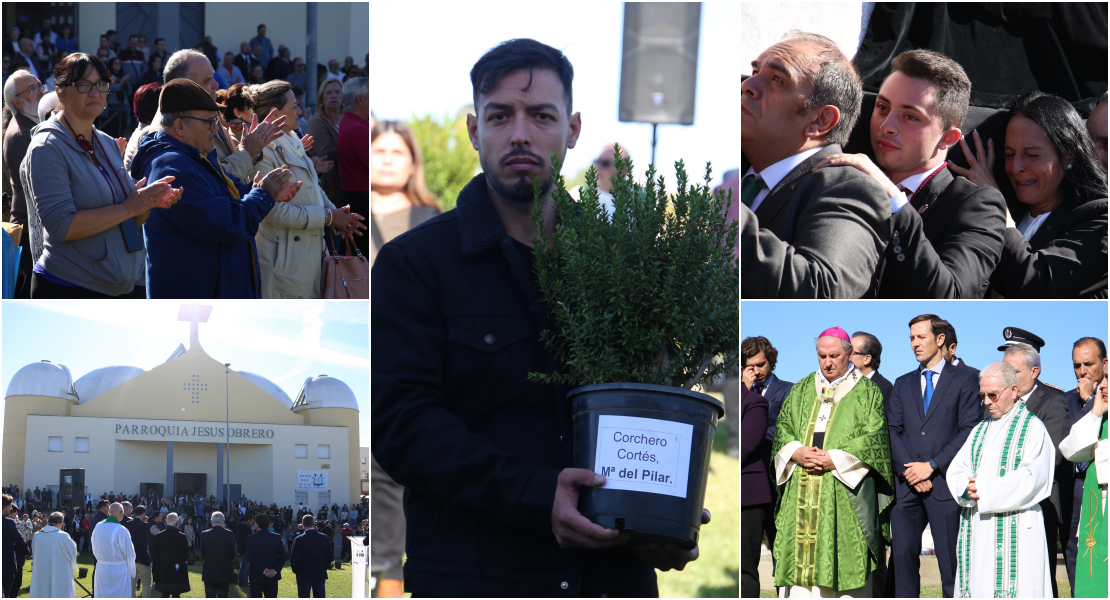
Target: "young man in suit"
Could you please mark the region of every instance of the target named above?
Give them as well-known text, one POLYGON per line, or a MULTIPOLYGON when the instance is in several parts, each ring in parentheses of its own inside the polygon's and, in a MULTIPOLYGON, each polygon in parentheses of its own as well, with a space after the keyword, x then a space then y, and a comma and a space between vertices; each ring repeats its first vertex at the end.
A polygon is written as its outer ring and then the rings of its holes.
POLYGON ((910 50, 894 58, 890 76, 882 83, 870 121, 870 137, 875 159, 862 154, 830 156, 817 166, 850 164, 877 179, 890 198, 892 212, 890 241, 868 296, 883 298, 983 298, 988 287, 990 275, 1000 259, 1006 222, 1005 200, 996 188, 977 185, 948 171, 946 160, 948 149, 957 144, 963 135, 959 127, 966 116, 972 86, 961 66, 942 54, 927 50, 910 50))
POLYGON ((870 379, 879 387, 884 399, 884 406, 888 407, 893 384, 878 372, 881 360, 882 345, 874 335, 861 331, 852 334, 851 342, 853 347, 852 361, 864 376, 870 379))
POLYGON ((334 547, 327 535, 317 530, 314 516, 306 515, 302 518, 303 534, 294 539, 290 553, 290 569, 295 573, 299 597, 304 598, 312 597, 321 598, 325 597, 325 583, 328 578, 327 571, 333 560, 334 554, 334 547))
MULTIPOLYGON (((1073 367, 1077 380, 1077 387, 1064 395, 1068 406, 1069 430, 1090 411, 1108 365, 1105 342, 1095 337, 1082 337, 1074 343, 1072 353, 1073 367)), ((1072 472, 1074 479, 1069 501, 1067 490, 1062 489, 1061 508, 1063 509, 1062 524, 1071 526, 1067 529, 1067 539, 1062 535, 1061 540, 1065 545, 1066 567, 1071 588, 1075 590, 1075 573, 1078 550, 1077 533, 1080 521, 1084 484, 1087 470, 1090 466, 1090 460, 1081 462, 1070 462, 1065 465, 1072 472)))
POLYGON ((278 583, 281 578, 281 572, 287 556, 279 534, 268 531, 269 519, 265 513, 259 513, 253 518, 258 530, 247 537, 245 562, 249 562, 249 574, 250 594, 252 598, 277 598, 278 583))
POLYGON ((760 558, 760 547, 764 529, 763 525, 769 515, 774 516, 773 494, 768 475, 763 446, 767 445, 763 437, 767 424, 767 399, 743 386, 740 391, 742 407, 743 447, 741 462, 741 482, 745 492, 741 500, 741 597, 758 597, 760 589, 758 569, 760 558))
POLYGON ((236 554, 236 538, 233 532, 224 527, 225 519, 223 512, 216 511, 210 514, 211 528, 202 532, 200 538, 200 548, 203 562, 202 573, 206 597, 213 597, 224 598, 228 597, 228 590, 232 577, 232 561, 236 554))
POLYGON ((862 98, 862 86, 857 72, 835 43, 821 35, 792 31, 785 40, 768 48, 752 62, 752 76, 741 84, 741 134, 747 166, 742 181, 740 210, 742 271, 741 294, 745 298, 860 298, 868 290, 889 236, 891 203, 878 182, 854 169, 837 167, 813 172, 814 167, 826 157, 840 154, 858 117, 862 98))
POLYGON ((896 597, 920 597, 920 567, 921 535, 928 523, 931 528, 944 597, 953 597, 957 560, 956 550, 961 508, 953 498, 946 481, 947 469, 980 419, 979 382, 971 372, 950 366, 942 356, 947 322, 934 314, 923 314, 909 321, 911 347, 920 366, 896 379, 887 413, 892 456, 895 474, 895 503, 890 517, 892 546, 891 568, 895 581, 893 592, 896 597))
MULTIPOLYGON (((744 388, 764 397, 768 403, 768 411, 763 457, 764 463, 768 465, 772 464, 770 451, 775 435, 775 424, 784 399, 789 393, 794 383, 781 380, 773 373, 777 363, 778 352, 768 339, 762 336, 744 338, 741 345, 741 359, 742 383, 744 388)), ((764 530, 767 536, 768 547, 773 549, 776 533, 773 510, 769 512, 764 522, 764 530)), ((773 495, 777 492, 769 469, 768 479, 773 495)))
MULTIPOLYGON (((1044 342, 1039 337, 1017 328, 1006 328, 1005 332, 1033 339, 1039 346, 1022 343, 1004 345, 999 348, 1005 350, 1003 361, 1012 366, 1016 372, 1020 401, 1025 403, 1030 412, 1040 419, 1052 439, 1056 454, 1054 476, 1051 496, 1040 502, 1048 551, 1051 574, 1056 572, 1058 549, 1058 527, 1064 523, 1062 502, 1070 500, 1069 491, 1073 489, 1074 479, 1069 463, 1064 458, 1058 446, 1070 432, 1067 404, 1062 391, 1039 380, 1041 362, 1038 349, 1044 342), (1061 489, 1065 493, 1061 499, 1061 489)), ((1054 597, 1058 597, 1056 577, 1051 578, 1054 597)))

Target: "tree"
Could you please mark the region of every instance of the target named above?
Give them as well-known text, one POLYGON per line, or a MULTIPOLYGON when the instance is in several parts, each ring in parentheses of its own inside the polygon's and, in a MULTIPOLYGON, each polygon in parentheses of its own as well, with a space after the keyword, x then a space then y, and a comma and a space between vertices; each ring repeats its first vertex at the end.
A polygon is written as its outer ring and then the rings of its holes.
POLYGON ((429 114, 422 117, 413 116, 410 124, 422 152, 426 186, 444 211, 454 208, 459 193, 479 170, 479 154, 472 148, 467 131, 464 109, 453 118, 446 114, 441 119, 429 114))

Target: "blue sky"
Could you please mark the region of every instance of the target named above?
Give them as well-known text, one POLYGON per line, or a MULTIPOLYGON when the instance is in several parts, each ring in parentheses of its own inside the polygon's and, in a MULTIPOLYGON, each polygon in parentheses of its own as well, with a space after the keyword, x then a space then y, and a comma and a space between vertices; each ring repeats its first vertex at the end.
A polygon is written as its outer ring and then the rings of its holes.
MULTIPOLYGON (((570 176, 591 163, 604 145, 617 142, 629 150, 638 174, 642 174, 650 161, 651 125, 618 121, 624 3, 606 0, 591 2, 467 2, 463 3, 373 2, 371 54, 377 57, 371 64, 371 107, 381 119, 408 119, 414 114, 452 115, 473 101, 469 73, 477 59, 498 43, 513 38, 532 38, 562 50, 574 67, 574 110, 581 113, 582 131, 576 148, 567 152, 564 174, 570 176)), ((674 161, 683 158, 693 183, 702 183, 706 161, 712 161, 714 185, 726 170, 740 166, 739 122, 737 115, 740 87, 738 67, 740 10, 738 2, 704 2, 702 8, 694 126, 659 125, 656 161, 669 189, 674 190, 674 161)))
POLYGON ((764 302, 748 301, 741 304, 741 337, 765 335, 779 352, 776 375, 785 380, 795 382, 816 370, 815 337, 824 330, 837 325, 850 334, 864 330, 876 336, 883 346, 881 372, 889 381, 918 367, 909 344, 909 321, 918 314, 931 313, 946 319, 955 327, 958 339, 957 356, 978 369, 1002 358, 997 348, 1004 340, 1003 328, 1019 327, 1039 336, 1047 342, 1041 352, 1043 381, 1067 390, 1075 388, 1075 377, 1072 370, 1071 351, 1073 342, 1080 337, 1092 336, 1107 340, 1107 305, 1106 301, 1040 302, 997 301, 946 301, 764 302))
MULTIPOLYGON (((231 362, 232 369, 256 373, 270 379, 294 400, 306 378, 326 374, 344 381, 354 392, 365 424, 369 417, 369 314, 367 302, 309 301, 211 301, 200 302, 214 307, 207 323, 199 323, 199 341, 207 354, 221 363, 231 362)), ((148 370, 165 362, 180 343, 189 346, 189 322, 177 320, 181 301, 150 300, 143 302, 52 301, 28 302, 5 301, 2 306, 3 330, 2 382, 5 393, 14 374, 24 365, 45 359, 68 366, 75 380, 97 368, 113 365, 135 366, 148 370)), ((369 446, 369 427, 360 427, 360 446, 369 446)))

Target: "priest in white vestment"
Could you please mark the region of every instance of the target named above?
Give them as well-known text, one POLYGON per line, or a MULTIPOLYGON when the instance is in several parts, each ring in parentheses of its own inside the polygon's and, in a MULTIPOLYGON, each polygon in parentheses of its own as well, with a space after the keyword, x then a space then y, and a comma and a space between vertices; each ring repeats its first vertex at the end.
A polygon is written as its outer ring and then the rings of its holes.
POLYGON ((74 574, 78 567, 76 545, 68 533, 59 529, 64 525, 65 516, 60 512, 52 512, 48 518, 48 525, 34 535, 32 543, 33 558, 29 597, 34 598, 75 598, 74 574))
POLYGON ((996 361, 980 371, 980 396, 991 416, 977 425, 949 467, 947 481, 952 495, 963 508, 957 544, 957 568, 955 596, 960 597, 1052 597, 1051 576, 1040 501, 1050 496, 1054 473, 1055 448, 1045 426, 1019 399, 1016 373, 1010 364, 996 361))
POLYGON ((119 503, 112 503, 109 507, 109 516, 99 523, 92 533, 92 549, 97 561, 95 571, 94 584, 97 597, 114 598, 133 598, 132 580, 136 575, 136 556, 130 533, 119 521, 123 516, 123 506, 119 503))

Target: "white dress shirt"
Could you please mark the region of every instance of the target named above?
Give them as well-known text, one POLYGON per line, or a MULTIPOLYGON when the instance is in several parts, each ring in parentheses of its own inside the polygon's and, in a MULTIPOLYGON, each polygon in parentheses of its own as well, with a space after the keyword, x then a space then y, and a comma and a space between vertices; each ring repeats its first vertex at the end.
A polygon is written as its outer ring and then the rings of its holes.
POLYGON ((921 391, 924 400, 924 393, 926 389, 926 384, 924 372, 926 370, 930 370, 933 372, 932 379, 933 386, 935 391, 939 376, 946 363, 946 362, 942 357, 941 361, 931 368, 928 369, 922 365, 919 369, 921 391))
POLYGON ((1043 223, 1052 212, 1047 212, 1033 218, 1028 212, 1017 228, 1022 235, 1027 241, 1031 239, 1043 223))
POLYGON ((912 201, 913 196, 921 185, 936 169, 932 169, 906 178, 896 184, 909 190, 910 194, 901 191, 890 199, 892 213, 896 213, 902 209, 905 205, 912 201))
POLYGON ((1037 389, 1038 385, 1034 383, 1034 386, 1025 394, 1020 397, 1021 402, 1027 402, 1028 399, 1033 392, 1037 389))
POLYGON ((744 177, 754 174, 760 175, 766 185, 766 189, 761 189, 754 199, 750 208, 754 212, 770 192, 792 171, 814 154, 820 151, 824 147, 816 147, 791 156, 774 163, 758 173, 750 166, 744 177))

